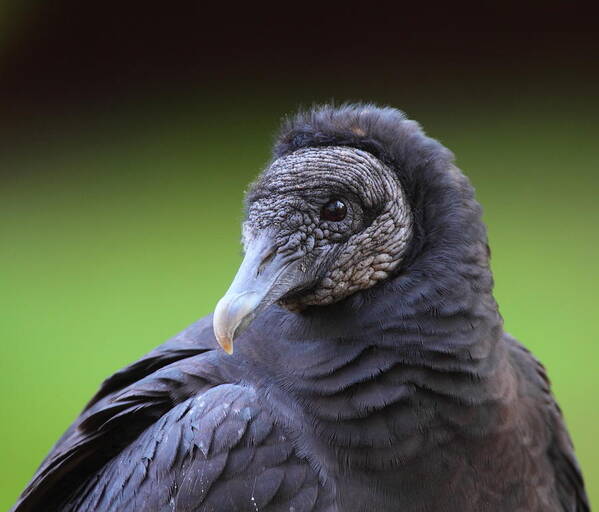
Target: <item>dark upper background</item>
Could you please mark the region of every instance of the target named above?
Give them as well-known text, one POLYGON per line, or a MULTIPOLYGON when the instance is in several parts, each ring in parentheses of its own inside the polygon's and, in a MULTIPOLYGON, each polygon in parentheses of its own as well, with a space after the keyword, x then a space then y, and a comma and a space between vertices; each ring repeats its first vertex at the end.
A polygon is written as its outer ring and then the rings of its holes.
POLYGON ((0 383, 2 390, 0 508, 9 506, 50 447, 106 375, 140 355, 213 308, 239 263, 238 234, 243 190, 268 159, 269 147, 281 115, 315 102, 366 100, 400 107, 456 153, 458 165, 471 177, 485 210, 493 254, 497 297, 508 328, 546 363, 573 434, 593 502, 598 500, 599 454, 593 437, 599 413, 594 397, 597 387, 596 261, 599 255, 597 187, 598 85, 598 35, 574 30, 574 7, 512 12, 488 6, 459 17, 447 7, 419 13, 398 9, 361 12, 291 4, 258 13, 228 5, 208 11, 199 2, 62 2, 0 2, 0 283, 0 383), (520 32, 500 32, 508 25, 520 32))
POLYGON ((211 96, 216 95, 223 104, 255 102, 257 97, 309 103, 323 99, 367 99, 394 100, 401 94, 410 102, 445 93, 445 103, 459 94, 470 101, 483 104, 500 96, 514 104, 529 94, 547 98, 559 91, 568 96, 592 95, 597 84, 599 40, 595 32, 538 32, 530 29, 548 17, 547 29, 569 28, 573 12, 581 10, 545 7, 543 11, 508 13, 498 5, 459 17, 461 24, 451 23, 450 9, 441 6, 423 14, 403 9, 362 14, 348 8, 339 12, 295 6, 252 14, 224 6, 223 10, 206 9, 201 2, 184 1, 170 7, 161 2, 83 2, 64 0, 52 3, 4 2, 0 28, 3 115, 38 117, 40 108, 111 108, 127 101, 154 103, 158 94, 173 102, 182 95, 193 96, 222 109, 211 96), (520 32, 500 32, 507 22, 518 27, 520 32))

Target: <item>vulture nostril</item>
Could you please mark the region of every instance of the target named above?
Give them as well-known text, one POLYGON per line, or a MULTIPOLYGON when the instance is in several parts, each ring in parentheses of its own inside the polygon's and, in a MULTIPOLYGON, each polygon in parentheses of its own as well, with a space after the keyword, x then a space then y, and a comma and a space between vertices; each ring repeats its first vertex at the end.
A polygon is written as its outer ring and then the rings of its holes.
POLYGON ((276 251, 275 249, 270 249, 268 253, 263 258, 257 270, 256 276, 260 275, 263 271, 266 265, 271 262, 274 257, 275 257, 276 251))

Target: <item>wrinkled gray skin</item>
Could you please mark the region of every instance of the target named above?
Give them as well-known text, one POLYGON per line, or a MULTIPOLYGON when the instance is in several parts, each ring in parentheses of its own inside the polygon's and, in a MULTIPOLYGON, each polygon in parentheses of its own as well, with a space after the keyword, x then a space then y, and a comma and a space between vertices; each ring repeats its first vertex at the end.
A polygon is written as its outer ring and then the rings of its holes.
POLYGON ((283 302, 289 306, 326 305, 344 298, 359 290, 367 288, 386 278, 400 263, 411 236, 412 223, 411 214, 396 174, 371 155, 361 150, 343 147, 305 148, 277 160, 262 175, 250 193, 248 218, 243 227, 243 244, 246 249, 265 232, 271 231, 274 249, 278 256, 297 264, 305 275, 305 282, 314 286, 308 293, 299 294, 283 302), (321 220, 320 209, 332 197, 342 198, 349 208, 346 218, 338 222, 321 220), (370 221, 366 214, 377 215, 370 221))
POLYGON ((261 175, 248 194, 248 215, 243 227, 243 243, 246 256, 230 290, 217 307, 215 315, 215 334, 226 352, 231 352, 233 338, 239 335, 264 308, 277 301, 291 311, 298 311, 307 306, 324 306, 338 301, 360 290, 368 288, 385 279, 399 266, 410 241, 412 232, 412 217, 397 175, 373 156, 358 149, 344 147, 305 148, 278 159, 261 175), (347 207, 346 217, 338 222, 321 219, 321 208, 332 198, 340 198, 347 207))
POLYGON ((283 127, 274 149, 274 161, 251 188, 247 198, 247 219, 243 227, 245 256, 232 285, 210 315, 108 379, 43 462, 13 509, 19 512, 167 512, 586 512, 590 510, 574 451, 543 366, 519 343, 505 332, 493 295, 486 232, 471 185, 452 162, 452 154, 395 109, 352 104, 341 108, 321 107, 294 117, 283 127), (334 222, 321 219, 322 206, 331 198, 343 198, 348 208, 346 219, 334 222))

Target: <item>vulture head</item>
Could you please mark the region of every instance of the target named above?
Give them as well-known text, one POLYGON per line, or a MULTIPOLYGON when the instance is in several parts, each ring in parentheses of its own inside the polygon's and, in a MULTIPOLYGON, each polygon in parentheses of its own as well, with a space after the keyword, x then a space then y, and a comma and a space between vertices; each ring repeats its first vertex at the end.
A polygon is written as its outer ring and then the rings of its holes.
MULTIPOLYGON (((216 338, 226 352, 233 352, 233 342, 263 310, 275 303, 298 315, 308 308, 324 308, 370 289, 406 271, 425 247, 430 251, 435 243, 427 238, 435 235, 437 244, 454 235, 461 239, 473 230, 473 226, 456 227, 463 216, 458 209, 444 227, 442 217, 448 215, 452 201, 466 201, 472 194, 466 179, 451 164, 452 154, 437 142, 425 136, 417 123, 409 120, 398 110, 367 105, 350 105, 339 108, 321 107, 297 115, 285 123, 274 149, 273 159, 249 190, 246 199, 246 217, 241 231, 245 257, 229 289, 216 306, 213 322, 216 338), (443 190, 442 197, 433 197, 436 190, 443 190)), ((478 205, 473 202, 468 211, 478 217, 478 205)), ((475 238, 484 239, 484 229, 475 233, 475 238)), ((482 225, 477 217, 474 229, 482 225)))

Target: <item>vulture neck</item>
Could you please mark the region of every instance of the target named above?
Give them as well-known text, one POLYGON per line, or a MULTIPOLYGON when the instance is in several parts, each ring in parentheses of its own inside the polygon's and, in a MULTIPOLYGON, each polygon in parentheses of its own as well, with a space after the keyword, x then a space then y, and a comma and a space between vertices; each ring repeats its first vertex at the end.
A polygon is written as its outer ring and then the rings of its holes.
POLYGON ((304 443, 312 443, 331 457, 329 463, 340 475, 349 469, 366 474, 395 467, 401 471, 426 450, 438 450, 464 429, 475 429, 478 437, 498 427, 495 412, 514 387, 499 386, 509 372, 501 319, 492 295, 492 277, 489 267, 485 228, 480 220, 480 210, 472 197, 462 197, 458 202, 463 208, 441 217, 427 227, 443 234, 435 241, 427 241, 395 277, 328 307, 314 307, 298 315, 273 307, 255 327, 262 339, 259 357, 268 363, 269 372, 278 387, 295 397, 314 429, 301 435, 304 443))

